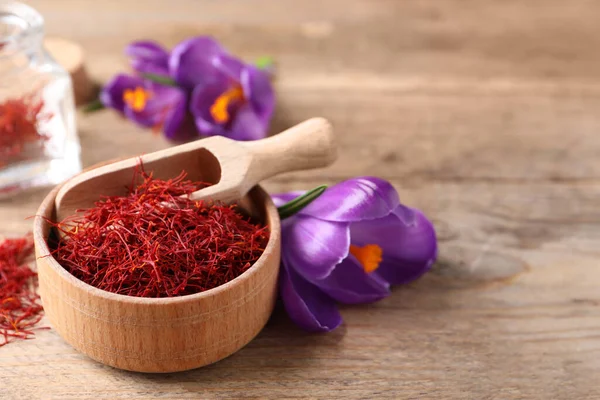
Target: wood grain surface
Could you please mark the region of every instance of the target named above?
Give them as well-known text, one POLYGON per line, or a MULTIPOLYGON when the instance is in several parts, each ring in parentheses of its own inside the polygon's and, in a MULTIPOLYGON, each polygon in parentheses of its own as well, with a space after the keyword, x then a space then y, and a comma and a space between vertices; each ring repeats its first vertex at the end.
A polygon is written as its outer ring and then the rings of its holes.
MULTIPOLYGON (((600 2, 589 0, 443 0, 329 0, 115 1, 29 0, 46 16, 48 33, 74 40, 85 46, 88 71, 100 81, 127 67, 121 51, 130 40, 151 37, 170 46, 192 35, 212 33, 232 51, 249 60, 268 54, 277 60, 278 73, 276 87, 279 99, 273 130, 277 131, 314 115, 324 115, 334 123, 341 145, 339 162, 325 170, 290 174, 266 183, 270 191, 304 189, 358 175, 376 175, 393 181, 406 204, 423 209, 435 221, 440 241, 440 259, 431 272, 418 282, 395 289, 392 296, 374 305, 343 308, 344 326, 327 335, 308 335, 294 328, 280 308, 262 333, 242 351, 215 365, 185 373, 162 375, 128 373, 103 366, 76 352, 52 330, 41 332, 36 339, 0 348, 0 399, 237 398, 600 399, 600 161, 600 2)), ((114 112, 106 111, 78 117, 85 166, 107 159, 165 148, 166 141, 119 118, 114 112)), ((1 234, 23 234, 32 223, 23 219, 35 212, 47 189, 16 197, 0 204, 1 234)))

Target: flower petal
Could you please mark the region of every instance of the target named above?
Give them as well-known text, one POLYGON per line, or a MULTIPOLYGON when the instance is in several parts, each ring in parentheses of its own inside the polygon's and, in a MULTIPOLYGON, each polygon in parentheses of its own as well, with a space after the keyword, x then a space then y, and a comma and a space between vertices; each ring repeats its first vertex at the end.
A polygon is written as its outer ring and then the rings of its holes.
POLYGON ((112 108, 123 113, 125 108, 125 103, 123 99, 123 94, 125 90, 137 87, 138 86, 143 87, 147 84, 142 78, 123 74, 118 74, 109 81, 107 83, 102 89, 100 95, 100 99, 106 108, 107 107, 112 108))
POLYGON ((343 303, 350 304, 356 304, 369 303, 380 300, 386 297, 390 294, 389 285, 386 281, 375 274, 368 274, 353 256, 349 255, 350 256, 336 266, 329 276, 322 280, 314 282, 321 290, 336 300, 343 303))
POLYGON ((168 63, 171 76, 179 84, 191 90, 198 85, 211 85, 218 82, 227 83, 227 76, 214 66, 219 63, 218 59, 223 54, 227 54, 221 46, 214 38, 207 36, 199 36, 184 41, 177 45, 171 52, 168 63))
POLYGON ((149 73, 169 76, 168 75, 168 63, 169 53, 159 44, 153 41, 137 41, 128 45, 125 50, 125 54, 131 58, 131 64, 133 69, 141 73, 149 73))
POLYGON ((342 320, 334 300, 329 297, 322 292, 315 286, 305 280, 292 270, 287 268, 283 263, 280 273, 280 294, 287 313, 294 323, 303 329, 312 332, 322 332, 331 331, 341 324, 342 320))
POLYGON ((390 183, 382 179, 374 177, 360 177, 347 180, 329 188, 317 199, 300 212, 304 215, 309 215, 321 219, 330 221, 349 222, 374 219, 383 217, 389 214, 400 204, 397 192, 390 183))
POLYGON ((124 112, 126 116, 141 125, 150 127, 161 126, 166 130, 165 133, 169 136, 173 134, 179 127, 183 120, 186 108, 186 98, 185 94, 181 89, 152 82, 145 81, 145 89, 149 91, 152 95, 147 101, 144 109, 140 111, 136 111, 125 105, 124 112))
POLYGON ((252 66, 249 66, 241 71, 240 81, 245 95, 250 102, 254 111, 258 116, 262 123, 266 134, 275 108, 275 96, 271 81, 267 73, 252 66))
POLYGON ((392 284, 401 284, 410 282, 418 278, 430 269, 437 256, 437 244, 435 231, 431 222, 419 211, 405 206, 400 205, 388 216, 380 219, 353 223, 350 228, 352 244, 363 246, 367 244, 377 244, 383 249, 383 261, 374 273, 392 284))
POLYGON ((180 129, 186 113, 186 95, 181 89, 162 85, 137 77, 120 74, 113 78, 102 90, 100 98, 104 105, 115 109, 121 112, 129 119, 144 127, 153 127, 162 126, 168 139, 180 139, 182 134, 180 129), (124 102, 123 97, 126 90, 133 90, 139 87, 150 93, 142 111, 137 111, 131 108, 124 102))
POLYGON ((265 121, 258 115, 255 112, 249 104, 244 104, 236 112, 229 131, 229 132, 224 135, 232 139, 240 141, 246 141, 257 140, 265 137, 267 133, 267 128, 265 125, 265 121))
POLYGON ((293 218, 287 219, 282 222, 282 245, 284 262, 306 279, 312 282, 326 278, 341 261, 347 257, 350 243, 349 223, 324 221, 306 216, 297 215, 293 218))
MULTIPOLYGON (((162 100, 171 108, 165 118, 163 125, 163 131, 166 137, 170 139, 176 139, 176 134, 184 119, 186 111, 185 93, 178 91, 174 91, 168 95, 162 86, 162 88, 156 91, 158 97, 160 92, 166 97, 162 100)), ((155 105, 150 102, 152 99, 149 100, 148 107, 155 105)))
POLYGON ((210 85, 199 85, 193 90, 190 102, 190 110, 195 119, 198 130, 203 134, 208 136, 217 135, 226 135, 225 127, 215 122, 210 112, 211 107, 219 96, 228 89, 227 85, 222 82, 216 82, 210 85))
POLYGON ((182 107, 181 113, 182 113, 181 117, 177 116, 173 116, 172 118, 165 122, 163 129, 166 138, 174 142, 180 143, 184 143, 198 138, 199 134, 192 116, 189 112, 186 112, 185 107, 182 107))
POLYGON ((226 53, 224 53, 215 57, 213 61, 213 65, 215 69, 219 71, 229 78, 232 81, 239 82, 241 78, 242 72, 246 66, 246 64, 240 60, 226 53))
POLYGON ((210 112, 211 107, 219 96, 228 89, 222 83, 215 83, 210 85, 199 85, 194 90, 191 98, 190 109, 195 118, 198 129, 201 133, 208 136, 217 135, 225 136, 238 141, 257 140, 266 136, 266 129, 265 124, 247 103, 240 106, 232 115, 233 120, 228 124, 222 125, 215 122, 210 112))

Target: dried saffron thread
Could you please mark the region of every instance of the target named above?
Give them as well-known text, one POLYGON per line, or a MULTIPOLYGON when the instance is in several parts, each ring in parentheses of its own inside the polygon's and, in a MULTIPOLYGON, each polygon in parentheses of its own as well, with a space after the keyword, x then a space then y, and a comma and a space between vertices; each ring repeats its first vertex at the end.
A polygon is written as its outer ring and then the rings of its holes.
POLYGON ((263 252, 269 237, 268 227, 253 222, 235 206, 197 202, 181 197, 208 185, 204 183, 187 180, 185 171, 175 178, 167 180, 156 179, 140 165, 136 168, 128 195, 105 197, 96 202, 93 208, 82 210, 80 215, 53 224, 63 235, 58 239, 52 254, 63 267, 77 278, 93 286, 110 292, 137 297, 172 297, 198 293, 221 285, 237 277, 253 265, 263 252))
POLYGON ((30 339, 34 334, 34 328, 43 316, 43 308, 36 290, 37 282, 37 273, 30 268, 26 261, 33 254, 33 242, 31 234, 21 238, 4 240, 0 244, 0 348, 15 339, 30 339))
POLYGON ((52 115, 42 111, 44 106, 44 101, 33 94, 29 94, 20 98, 10 99, 0 103, 0 167, 5 166, 10 159, 18 158, 24 152, 27 145, 46 141, 49 137, 40 131, 40 123, 50 119, 52 115))

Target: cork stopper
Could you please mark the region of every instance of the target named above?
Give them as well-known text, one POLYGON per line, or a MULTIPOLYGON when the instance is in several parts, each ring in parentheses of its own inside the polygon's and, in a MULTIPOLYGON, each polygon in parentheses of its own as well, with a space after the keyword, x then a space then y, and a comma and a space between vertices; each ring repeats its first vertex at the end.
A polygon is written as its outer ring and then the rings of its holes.
POLYGON ((84 65, 84 54, 81 46, 71 41, 60 38, 51 37, 44 39, 44 45, 46 49, 50 54, 61 66, 67 70, 71 77, 73 83, 75 102, 77 106, 89 103, 95 99, 97 94, 97 87, 88 75, 84 65))

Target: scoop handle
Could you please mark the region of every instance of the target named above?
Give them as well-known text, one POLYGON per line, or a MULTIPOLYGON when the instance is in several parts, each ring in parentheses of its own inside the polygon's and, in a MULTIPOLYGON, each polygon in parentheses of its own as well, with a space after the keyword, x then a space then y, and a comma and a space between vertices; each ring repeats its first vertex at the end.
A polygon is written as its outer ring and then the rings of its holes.
POLYGON ((256 183, 281 173, 325 167, 332 164, 337 158, 337 148, 332 126, 328 120, 318 117, 309 119, 278 134, 268 138, 256 141, 242 143, 252 155, 253 159, 248 172, 256 183))

